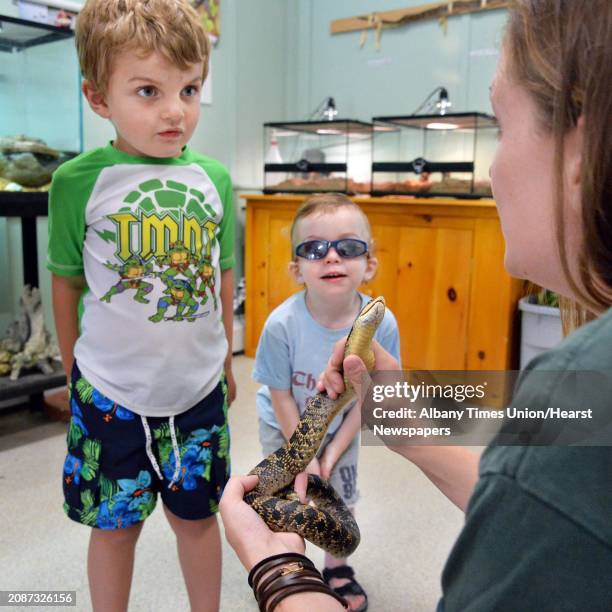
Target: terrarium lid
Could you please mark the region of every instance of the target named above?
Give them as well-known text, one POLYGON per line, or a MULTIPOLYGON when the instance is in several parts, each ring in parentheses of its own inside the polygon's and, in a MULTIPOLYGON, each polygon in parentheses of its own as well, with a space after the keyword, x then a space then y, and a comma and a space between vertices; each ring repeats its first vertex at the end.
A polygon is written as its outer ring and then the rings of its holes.
POLYGON ((73 37, 75 32, 68 28, 62 28, 51 25, 4 15, 0 15, 0 51, 11 52, 16 49, 22 49, 63 39, 73 37))
POLYGON ((330 121, 326 120, 310 121, 296 121, 282 122, 264 123, 264 127, 311 133, 323 135, 356 134, 371 134, 373 126, 373 124, 358 120, 346 119, 335 119, 330 121))
POLYGON ((446 129, 472 129, 492 127, 497 127, 498 124, 496 119, 493 115, 477 112, 466 112, 464 113, 448 113, 444 115, 437 114, 419 115, 395 116, 381 116, 373 117, 373 122, 383 123, 406 127, 411 127, 423 129, 443 129, 448 126, 446 129), (431 126, 436 123, 436 127, 431 126))

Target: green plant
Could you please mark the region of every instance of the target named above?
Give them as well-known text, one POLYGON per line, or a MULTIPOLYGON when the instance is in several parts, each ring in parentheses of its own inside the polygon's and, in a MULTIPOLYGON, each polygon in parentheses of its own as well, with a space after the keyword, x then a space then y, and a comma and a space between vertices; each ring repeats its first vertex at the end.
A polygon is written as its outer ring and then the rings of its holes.
POLYGON ((542 287, 529 281, 524 281, 523 290, 524 291, 523 295, 527 297, 528 303, 543 306, 559 308, 559 295, 552 291, 542 287))
POLYGON ((559 298, 558 294, 554 292, 547 289, 540 289, 535 293, 530 295, 529 302, 539 305, 559 308, 559 298))

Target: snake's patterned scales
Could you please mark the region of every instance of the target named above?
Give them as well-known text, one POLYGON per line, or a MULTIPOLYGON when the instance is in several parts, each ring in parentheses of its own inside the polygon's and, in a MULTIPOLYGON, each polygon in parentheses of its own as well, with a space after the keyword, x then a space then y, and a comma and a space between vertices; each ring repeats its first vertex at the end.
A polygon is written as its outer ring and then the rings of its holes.
MULTIPOLYGON (((314 475, 309 475, 307 494, 315 505, 302 505, 293 492, 294 477, 304 470, 316 454, 331 422, 338 413, 356 398, 355 391, 345 377, 345 391, 333 401, 324 393, 319 393, 309 400, 292 436, 283 446, 260 462, 250 473, 260 476, 257 487, 245 496, 245 501, 253 507, 274 532, 295 532, 336 557, 348 557, 358 546, 360 539, 359 529, 352 515, 340 497, 329 483, 314 475)), ((368 370, 372 370, 375 360, 370 346, 375 332, 383 318, 386 304, 381 296, 367 303, 355 320, 346 343, 345 355, 356 354, 363 360, 368 370)))

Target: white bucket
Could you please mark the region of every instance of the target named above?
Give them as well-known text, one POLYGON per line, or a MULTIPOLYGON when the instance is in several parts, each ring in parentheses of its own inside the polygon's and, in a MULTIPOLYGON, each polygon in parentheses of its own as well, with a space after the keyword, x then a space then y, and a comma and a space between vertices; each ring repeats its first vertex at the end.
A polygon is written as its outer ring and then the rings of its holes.
POLYGON ((522 312, 521 321, 521 335, 520 366, 522 370, 532 358, 541 353, 558 345, 563 337, 559 308, 529 303, 527 296, 519 299, 519 308, 522 312))

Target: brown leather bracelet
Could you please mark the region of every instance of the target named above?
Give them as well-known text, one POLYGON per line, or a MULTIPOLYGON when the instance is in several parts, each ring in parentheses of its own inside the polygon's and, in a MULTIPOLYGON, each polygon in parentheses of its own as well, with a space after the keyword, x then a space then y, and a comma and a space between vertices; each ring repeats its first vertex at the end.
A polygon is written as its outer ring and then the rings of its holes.
POLYGON ((257 589, 256 596, 260 611, 263 612, 269 612, 283 599, 292 594, 302 592, 320 592, 332 596, 346 608, 348 605, 346 601, 329 587, 323 580, 318 571, 309 569, 297 569, 286 573, 281 573, 275 574, 272 580, 265 580, 266 584, 257 589))
POLYGON ((283 575, 290 574, 294 574, 305 570, 316 573, 317 571, 314 566, 305 566, 300 562, 290 562, 280 561, 273 564, 267 564, 260 569, 256 574, 253 581, 253 591, 256 595, 261 589, 262 582, 269 582, 268 578, 272 577, 276 578, 283 575))
POLYGON ((345 599, 332 590, 324 581, 321 575, 310 559, 298 553, 282 553, 263 559, 254 566, 249 573, 248 582, 254 592, 260 612, 271 612, 282 600, 291 595, 303 592, 318 592, 326 594, 332 597, 342 604, 344 608, 348 609, 348 604, 345 599))
POLYGON ((300 563, 292 563, 273 571, 260 581, 254 590, 257 601, 259 602, 265 594, 265 600, 269 597, 269 588, 276 590, 284 585, 289 584, 293 578, 301 578, 322 581, 321 574, 314 568, 303 567, 300 563))
POLYGON ((335 599, 346 609, 348 609, 348 604, 345 599, 336 593, 325 583, 317 583, 313 582, 312 584, 297 584, 290 586, 288 586, 283 590, 277 593, 275 597, 267 603, 267 607, 259 610, 263 610, 266 612, 273 612, 277 605, 283 600, 289 596, 303 592, 318 592, 329 595, 335 599))
POLYGON ((298 553, 280 553, 282 554, 273 555, 258 562, 251 570, 248 577, 248 583, 251 588, 255 589, 260 577, 272 569, 281 565, 297 562, 301 562, 303 566, 315 569, 314 564, 305 556, 298 553))

